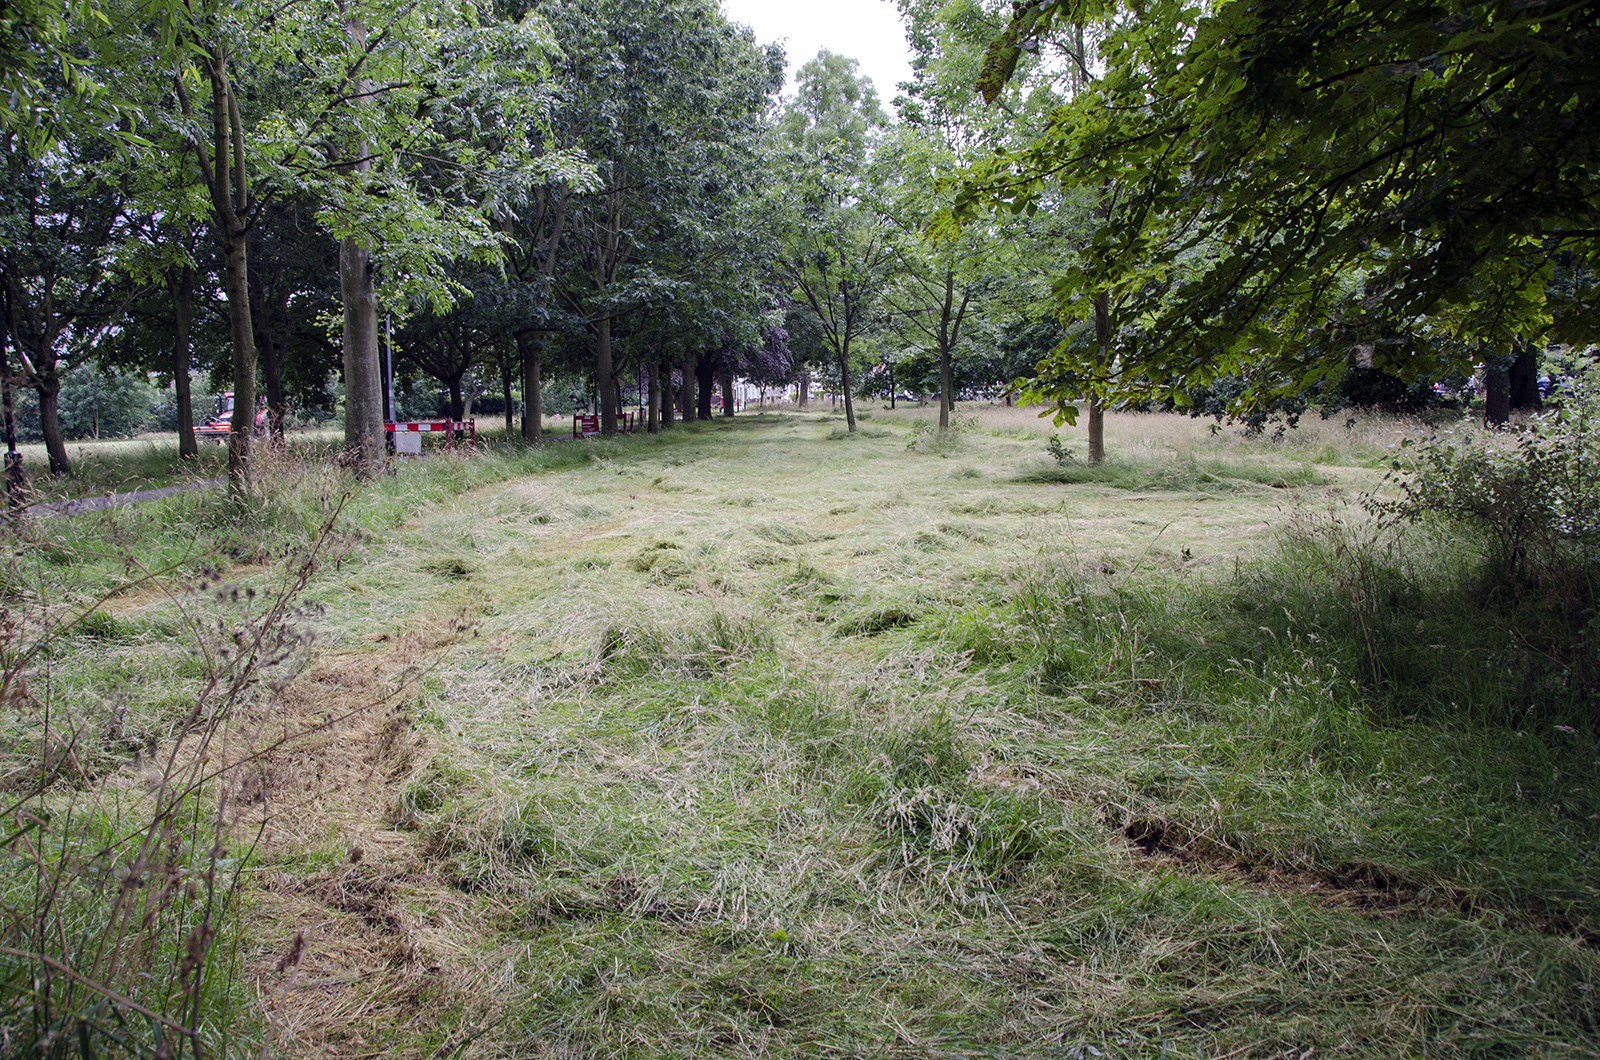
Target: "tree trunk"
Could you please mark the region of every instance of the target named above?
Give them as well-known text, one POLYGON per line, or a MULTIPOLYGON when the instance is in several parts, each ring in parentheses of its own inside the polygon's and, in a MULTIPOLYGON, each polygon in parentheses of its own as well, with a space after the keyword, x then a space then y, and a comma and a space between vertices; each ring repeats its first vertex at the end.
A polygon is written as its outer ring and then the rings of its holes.
POLYGON ((228 480, 230 493, 241 498, 246 490, 256 402, 255 382, 256 356, 249 299, 246 235, 242 226, 222 232, 225 269, 225 284, 230 324, 232 385, 235 398, 228 439, 228 480))
MULTIPOLYGON (((384 324, 380 326, 379 365, 379 386, 383 420, 386 426, 396 422, 398 418, 393 386, 394 366, 394 341, 392 315, 386 312, 384 324)), ((386 429, 385 449, 388 454, 393 452, 393 435, 386 429)))
POLYGON ((646 433, 655 434, 659 431, 660 390, 659 375, 659 365, 656 357, 649 357, 646 364, 648 399, 646 421, 646 433))
MULTIPOLYGON (((211 87, 211 136, 209 146, 196 138, 193 155, 208 188, 212 211, 212 228, 222 255, 231 344, 231 363, 235 401, 228 443, 228 488, 231 497, 241 506, 246 495, 249 452, 255 409, 255 354, 249 298, 247 236, 249 219, 253 209, 244 150, 245 134, 237 100, 227 71, 228 49, 219 42, 201 56, 211 87)), ((175 85, 184 115, 194 116, 182 78, 175 85)))
POLYGON ((198 446, 194 431, 193 399, 190 374, 192 358, 191 335, 192 309, 195 280, 195 270, 185 265, 173 281, 174 317, 173 370, 178 419, 179 460, 193 460, 198 458, 198 446))
POLYGON ((681 411, 683 419, 686 424, 697 418, 696 382, 697 384, 698 354, 690 350, 685 356, 682 372, 681 401, 681 411))
POLYGON ((22 455, 15 449, 13 394, 9 374, 9 365, 0 356, 0 388, 4 389, 0 397, 4 404, 6 451, 4 455, 4 478, 8 507, 20 508, 26 501, 26 482, 22 455))
POLYGON ((383 416, 383 384, 380 378, 375 294, 370 267, 371 251, 351 238, 340 243, 339 268, 341 298, 343 305, 343 364, 345 383, 345 441, 348 457, 359 474, 367 478, 382 472, 386 463, 383 416))
POLYGON ((1531 344, 1520 347, 1509 369, 1509 404, 1512 411, 1527 409, 1538 410, 1542 408, 1542 401, 1538 386, 1538 360, 1535 348, 1531 344))
MULTIPOLYGON (((1091 466, 1097 466, 1103 463, 1105 458, 1104 428, 1104 410, 1098 393, 1099 381, 1095 379, 1091 381, 1088 397, 1088 444, 1087 463, 1091 466)), ((1108 295, 1102 292, 1094 297, 1094 309, 1096 340, 1095 363, 1097 370, 1104 365, 1111 339, 1111 326, 1108 295)))
POLYGON ((1509 372, 1504 358, 1491 356, 1486 362, 1484 372, 1486 395, 1485 418, 1485 426, 1491 428, 1499 428, 1507 426, 1511 409, 1509 372))
POLYGON ((735 414, 735 406, 733 390, 733 379, 731 369, 724 368, 718 374, 718 379, 720 386, 722 398, 723 416, 732 418, 735 414))
POLYGON ((950 420, 953 409, 953 367, 949 346, 942 343, 940 351, 940 385, 941 389, 940 410, 940 432, 948 431, 950 427, 950 420))
POLYGON ((713 390, 715 382, 715 362, 710 356, 702 356, 697 364, 696 373, 697 398, 696 407, 696 417, 704 422, 713 419, 712 412, 713 390))
MULTIPOLYGON (((372 277, 371 248, 350 238, 340 243, 339 272, 343 317, 343 352, 346 395, 345 442, 348 455, 359 476, 374 477, 386 468, 387 454, 383 415, 384 381, 381 377, 376 310, 377 301, 372 277)), ((358 49, 367 43, 368 31, 351 3, 340 2, 346 36, 358 49)), ((359 160, 346 171, 359 185, 371 168, 367 142, 360 140, 349 146, 351 156, 359 160)), ((370 89, 370 82, 358 77, 352 86, 359 102, 370 89)))
POLYGON ((611 319, 607 315, 594 323, 596 342, 596 375, 595 384, 600 407, 601 433, 608 437, 617 434, 617 405, 613 383, 613 356, 611 336, 611 319))
MULTIPOLYGON (((281 270, 269 270, 270 279, 263 279, 259 269, 255 275, 255 298, 252 302, 251 313, 257 358, 267 394, 267 428, 272 444, 283 445, 286 404, 283 380, 285 350, 274 334, 274 308, 284 330, 276 334, 281 337, 288 328, 288 303, 290 295, 281 282, 281 270)), ((260 254, 261 242, 254 241, 253 255, 260 254)))
POLYGON ((798 395, 797 408, 804 410, 808 403, 811 379, 809 371, 803 371, 798 376, 798 395))
POLYGON ((450 404, 450 415, 453 422, 461 422, 465 417, 465 408, 460 375, 448 381, 448 385, 450 404))
POLYGON ((851 392, 851 384, 848 363, 847 349, 842 347, 838 355, 838 365, 840 370, 847 423, 847 430, 853 433, 856 429, 856 421, 851 392))
POLYGON ((209 58, 212 111, 212 144, 215 163, 209 175, 215 232, 223 258, 225 291, 230 327, 232 380, 235 399, 228 440, 228 486, 230 495, 241 505, 246 494, 251 440, 254 427, 256 358, 249 295, 247 237, 247 215, 252 208, 244 149, 244 131, 237 100, 227 73, 227 49, 219 44, 209 58))
POLYGON ((283 384, 284 349, 273 339, 270 322, 270 317, 263 304, 263 319, 259 322, 260 361, 267 393, 269 435, 273 443, 281 446, 284 441, 284 422, 286 410, 286 397, 283 384))
POLYGON ((663 429, 673 427, 675 423, 675 403, 676 397, 672 383, 674 369, 669 361, 663 358, 658 370, 661 381, 662 392, 660 404, 662 423, 663 429))
POLYGON ((50 473, 57 477, 64 476, 70 473, 71 467, 66 452, 58 421, 60 384, 59 378, 53 372, 40 378, 35 387, 38 397, 41 428, 48 456, 50 473))
POLYGON ((538 443, 542 438, 541 344, 530 331, 521 331, 516 336, 522 360, 523 376, 523 406, 522 437, 527 442, 538 443))
POLYGON ((508 441, 516 429, 512 390, 512 371, 509 359, 505 358, 503 349, 500 366, 501 370, 502 396, 504 403, 504 414, 506 434, 508 441))
POLYGON ((1099 397, 1092 392, 1088 398, 1087 423, 1088 447, 1087 462, 1089 466, 1097 466, 1103 463, 1105 459, 1104 430, 1104 411, 1099 397))
POLYGON ((8 508, 19 508, 25 501, 26 484, 22 466, 22 458, 16 447, 15 421, 12 384, 7 343, 14 332, 9 310, 9 300, 0 287, 0 407, 3 411, 4 442, 6 446, 4 476, 8 508))
POLYGON ((955 394, 952 351, 958 339, 971 297, 970 292, 963 295, 958 306, 956 298, 955 269, 946 269, 944 295, 941 311, 938 337, 940 364, 940 378, 941 400, 940 427, 941 432, 948 430, 954 411, 955 394))

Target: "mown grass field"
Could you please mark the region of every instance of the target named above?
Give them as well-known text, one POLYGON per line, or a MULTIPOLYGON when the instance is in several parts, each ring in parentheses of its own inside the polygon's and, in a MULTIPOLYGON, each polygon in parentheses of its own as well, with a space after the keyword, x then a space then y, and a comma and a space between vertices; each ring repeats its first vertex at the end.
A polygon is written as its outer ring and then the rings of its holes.
MULTIPOLYGON (((28 805, 115 821, 129 810, 232 630, 273 600, 285 551, 325 525, 326 562, 293 594, 295 639, 237 702, 215 756, 238 764, 205 790, 223 794, 232 901, 208 998, 219 1039, 239 1055, 441 1057, 861 1056, 880 1057, 1562 1057, 1600 1054, 1600 879, 1594 702, 1574 660, 1495 618, 1471 572, 1472 544, 1435 527, 1382 535, 1359 507, 1411 425, 1374 419, 1309 423, 1278 442, 1170 416, 1112 416, 1105 470, 1046 457, 1045 426, 1026 410, 963 411, 958 436, 908 447, 913 410, 876 411, 853 436, 830 414, 750 416, 643 438, 424 461, 353 497, 325 460, 262 467, 274 491, 241 530, 204 494, 37 528, 11 551, 9 606, 65 617, 29 682, 77 742, 62 781, 28 805), (129 557, 172 573, 142 581, 129 557)), ((6 721, 2 767, 15 778, 58 746, 21 710, 6 721)))

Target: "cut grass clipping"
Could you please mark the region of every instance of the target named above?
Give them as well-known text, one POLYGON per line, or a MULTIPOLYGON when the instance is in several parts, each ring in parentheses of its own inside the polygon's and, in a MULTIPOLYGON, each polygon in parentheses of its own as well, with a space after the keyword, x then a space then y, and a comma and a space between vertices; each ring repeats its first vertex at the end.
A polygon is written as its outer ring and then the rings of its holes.
MULTIPOLYGON (((505 1056, 1573 1057, 1599 1053, 1600 877, 1593 686, 1550 607, 1493 591, 1472 538, 1429 523, 1380 532, 1347 500, 1380 483, 1373 459, 1409 426, 1372 419, 1251 440, 1176 417, 1107 417, 1113 466, 1084 481, 1035 476, 1048 434, 1031 413, 994 408, 943 439, 889 410, 843 445, 825 416, 747 417, 647 439, 425 462, 350 498, 333 531, 355 551, 308 582, 319 655, 273 690, 273 722, 311 735, 261 756, 252 797, 266 829, 214 945, 238 957, 198 1001, 209 1055, 274 1047, 284 1055, 505 1056), (316 729, 349 707, 376 700, 395 706, 316 729)), ((70 746, 81 768, 36 801, 124 791, 165 735, 204 670, 171 641, 186 620, 161 594, 98 596, 116 575, 115 542, 137 541, 191 565, 196 526, 231 546, 244 542, 187 500, 169 529, 141 512, 62 530, 62 563, 19 545, 11 600, 80 600, 90 616, 19 670, 82 735, 70 746)), ((314 522, 325 472, 285 469, 286 487, 258 523, 279 548, 314 522)), ((8 730, 13 765, 68 761, 34 714, 8 730)), ((34 966, 7 959, 8 1030, 27 1025, 34 966)), ((71 817, 82 865, 100 845, 104 815, 71 817)))

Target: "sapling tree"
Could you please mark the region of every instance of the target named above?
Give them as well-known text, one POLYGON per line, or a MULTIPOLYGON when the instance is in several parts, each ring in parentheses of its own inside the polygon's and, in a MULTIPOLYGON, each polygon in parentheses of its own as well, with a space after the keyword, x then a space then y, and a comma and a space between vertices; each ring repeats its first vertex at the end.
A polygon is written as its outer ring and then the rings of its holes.
POLYGON ((850 362, 852 347, 875 322, 882 306, 878 295, 895 264, 886 223, 863 203, 869 150, 886 121, 870 79, 857 74, 857 62, 824 50, 800 69, 796 96, 787 106, 778 126, 778 149, 785 168, 773 212, 780 218, 783 247, 776 271, 796 301, 806 306, 832 358, 844 398, 848 431, 856 430, 850 362))
POLYGON ((170 31, 182 55, 172 80, 181 125, 187 140, 185 156, 194 163, 209 203, 209 220, 222 264, 222 279, 229 312, 230 362, 235 403, 228 444, 228 475, 230 491, 241 497, 245 487, 255 410, 256 354, 250 314, 247 235, 259 211, 272 193, 254 184, 253 161, 246 147, 247 131, 235 75, 243 73, 252 58, 287 48, 281 29, 252 25, 265 13, 247 4, 237 9, 209 0, 173 10, 170 31))
POLYGON ((902 121, 879 145, 870 164, 869 203, 889 224, 896 269, 884 291, 891 327, 907 348, 926 354, 936 362, 941 431, 949 428, 956 384, 954 353, 979 315, 1014 315, 1042 295, 1034 276, 1061 258, 1061 235, 1023 216, 973 216, 960 226, 948 223, 949 175, 1014 140, 1017 128, 1035 125, 1060 99, 1046 79, 1018 76, 1007 86, 1004 107, 987 108, 973 85, 983 67, 984 48, 1004 24, 999 12, 974 1, 903 0, 899 3, 913 57, 913 76, 895 102, 902 121))

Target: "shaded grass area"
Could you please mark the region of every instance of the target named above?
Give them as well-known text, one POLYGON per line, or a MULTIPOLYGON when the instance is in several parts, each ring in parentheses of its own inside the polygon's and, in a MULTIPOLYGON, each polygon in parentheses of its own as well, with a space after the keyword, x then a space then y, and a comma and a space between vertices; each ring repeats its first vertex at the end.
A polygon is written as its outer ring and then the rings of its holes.
MULTIPOLYGON (((1392 599, 1363 597, 1356 565, 1375 558, 1355 547, 1330 555, 1327 528, 1319 540, 1299 527, 1268 562, 1215 586, 1049 566, 1029 572, 1018 599, 1026 649, 1013 667, 1034 670, 1041 687, 1180 753, 1154 756, 1119 779, 1107 812, 1128 837, 1239 868, 1306 874, 1323 884, 1370 883, 1393 895, 1464 908, 1487 905, 1534 922, 1544 910, 1594 926, 1600 907, 1595 846, 1600 797, 1589 780, 1595 760, 1592 689, 1580 689, 1530 676, 1528 644, 1509 620, 1430 563, 1366 572, 1367 578, 1391 580, 1392 599)), ((1564 673, 1559 662, 1541 655, 1544 670, 1564 673)))
MULTIPOLYGON (((581 1052, 913 1053, 930 1049, 1046 1056, 1079 1044, 1133 1056, 1263 1049, 1385 1055, 1400 1051, 1474 1054, 1485 1046, 1549 1055, 1583 1054, 1594 1045, 1593 822, 1552 822, 1511 790, 1548 764, 1549 748, 1493 762, 1461 754, 1485 738, 1426 727, 1396 733, 1353 715, 1320 734, 1328 712, 1312 695, 1258 696, 1239 704, 1155 702, 1108 674, 1063 695, 1019 696, 1014 682, 1060 680, 1049 657, 1029 651, 999 664, 1013 679, 973 669, 927 630, 875 657, 895 678, 802 669, 750 620, 723 619, 701 629, 669 625, 602 643, 568 696, 554 672, 540 707, 465 778, 457 777, 420 827, 459 887, 488 890, 516 910, 514 981, 525 992, 507 1008, 526 1045, 555 1039, 581 1052), (744 628, 730 651, 715 630, 744 628)), ((467 743, 483 753, 484 731, 460 717, 467 743)))
MULTIPOLYGON (((795 417, 695 428, 667 441, 561 451, 570 463, 530 477, 513 461, 468 469, 475 492, 428 476, 380 485, 348 516, 357 558, 311 586, 325 643, 374 671, 427 668, 358 771, 331 779, 362 796, 361 813, 319 823, 262 869, 248 941, 268 1004, 302 1019, 298 1048, 396 1055, 764 1056, 1583 1056, 1600 1049, 1595 993, 1600 938, 1592 702, 1551 663, 1555 635, 1484 595, 1464 547, 1428 533, 1389 543, 1341 517, 1347 465, 1316 463, 1292 495, 1331 516, 1282 516, 1280 489, 1223 487, 1202 503, 1131 509, 1101 487, 1014 482, 1041 447, 1019 431, 972 432, 950 451, 917 453, 886 415, 883 437, 830 442, 831 424, 795 417), (304 991, 277 960, 295 929, 324 921, 373 942, 304 991), (324 895, 322 906, 284 905, 288 893, 324 895)), ((157 650, 164 616, 157 607, 110 611, 71 636, 80 653, 157 650)), ((1287 476, 1302 464, 1253 453, 1241 462, 1287 476)))

